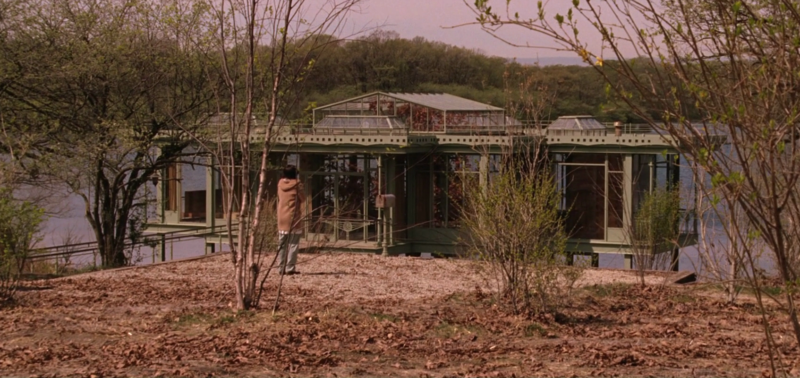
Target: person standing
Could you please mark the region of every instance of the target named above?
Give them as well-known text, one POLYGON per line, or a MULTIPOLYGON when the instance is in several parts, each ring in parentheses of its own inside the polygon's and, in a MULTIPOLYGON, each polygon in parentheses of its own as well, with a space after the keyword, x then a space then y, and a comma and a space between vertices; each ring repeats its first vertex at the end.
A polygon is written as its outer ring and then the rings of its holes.
POLYGON ((277 213, 279 240, 279 250, 280 274, 286 274, 290 275, 299 273, 296 269, 296 263, 299 246, 300 237, 303 231, 302 222, 302 208, 305 198, 303 186, 298 177, 298 171, 294 165, 287 165, 283 171, 282 177, 278 183, 278 196, 277 213))

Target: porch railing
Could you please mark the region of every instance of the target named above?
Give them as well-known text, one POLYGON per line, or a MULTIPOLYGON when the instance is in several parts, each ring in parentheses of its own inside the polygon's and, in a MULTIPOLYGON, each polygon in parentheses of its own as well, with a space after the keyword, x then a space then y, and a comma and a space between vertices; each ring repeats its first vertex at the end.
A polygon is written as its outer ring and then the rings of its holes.
MULTIPOLYGON (((287 134, 298 135, 380 135, 395 136, 439 134, 443 135, 454 134, 493 135, 543 135, 566 136, 574 135, 591 136, 607 136, 614 135, 616 131, 612 123, 604 124, 605 129, 591 130, 548 130, 549 122, 538 126, 527 123, 522 123, 511 125, 500 126, 466 125, 448 125, 444 130, 416 130, 412 128, 348 128, 326 127, 315 127, 310 125, 290 126, 285 129, 287 134)), ((620 127, 623 134, 653 134, 656 132, 647 124, 625 124, 620 127)))

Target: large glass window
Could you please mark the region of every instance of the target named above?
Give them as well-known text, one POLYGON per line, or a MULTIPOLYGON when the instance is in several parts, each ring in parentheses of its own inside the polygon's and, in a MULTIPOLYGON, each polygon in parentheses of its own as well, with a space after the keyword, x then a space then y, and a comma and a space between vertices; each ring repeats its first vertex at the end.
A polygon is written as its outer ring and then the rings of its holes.
POLYGON ((171 164, 166 168, 164 184, 165 188, 164 192, 165 200, 165 210, 170 211, 178 211, 178 169, 177 164, 171 164))
POLYGON ((431 172, 427 169, 416 172, 415 177, 415 219, 415 223, 423 227, 430 227, 431 215, 431 172))
POLYGON ((229 205, 231 206, 230 211, 237 212, 240 206, 242 188, 241 181, 242 170, 239 166, 233 171, 230 166, 222 166, 219 170, 215 171, 214 177, 215 199, 215 218, 225 218, 229 205), (232 193, 226 189, 230 184, 234 187, 232 193), (228 181, 227 183, 223 177, 223 173, 228 181), (233 197, 229 197, 229 192, 233 197), (235 175, 231 176, 232 172, 235 175))
MULTIPOLYGON (((375 198, 379 192, 377 156, 362 154, 329 154, 327 155, 308 155, 301 158, 310 166, 304 176, 308 181, 307 193, 310 197, 310 208, 311 220, 308 224, 312 233, 336 234, 338 240, 374 240, 376 233, 377 210, 375 206, 375 198)), ((384 173, 380 184, 382 193, 386 193, 384 173)))
POLYGON ((187 163, 183 163, 181 167, 181 191, 182 205, 181 220, 189 222, 204 222, 206 215, 206 170, 205 166, 187 163))
POLYGON ((421 165, 416 175, 416 192, 415 219, 417 224, 424 227, 438 227, 455 228, 460 227, 460 221, 465 198, 469 187, 480 185, 480 155, 474 154, 444 154, 427 158, 421 165))
POLYGON ((465 203, 466 197, 469 193, 470 188, 474 188, 480 185, 480 155, 452 155, 448 156, 447 187, 447 222, 446 227, 455 228, 460 227, 460 222, 462 215, 462 209, 465 203))
POLYGON ((395 159, 395 174, 393 178, 389 178, 394 180, 394 187, 396 198, 395 206, 392 215, 392 221, 394 225, 395 235, 396 238, 402 238, 406 237, 407 220, 406 215, 407 211, 406 210, 407 182, 406 178, 407 169, 405 156, 397 156, 395 159))
POLYGON ((571 154, 555 158, 557 162, 557 176, 562 193, 562 210, 567 211, 565 224, 572 237, 583 239, 605 239, 605 206, 606 202, 605 193, 606 184, 605 179, 606 154, 571 154))
POLYGON ((633 155, 633 167, 632 178, 633 182, 632 215, 638 210, 640 202, 644 199, 645 194, 650 191, 654 172, 655 160, 653 155, 633 155))
POLYGON ((447 195, 446 191, 447 185, 447 161, 445 156, 441 155, 438 155, 433 158, 432 167, 433 181, 433 221, 431 226, 438 228, 446 226, 446 207, 447 195))
POLYGON ((491 183, 494 179, 496 177, 500 174, 502 167, 502 155, 496 154, 490 154, 488 157, 488 182, 491 183))

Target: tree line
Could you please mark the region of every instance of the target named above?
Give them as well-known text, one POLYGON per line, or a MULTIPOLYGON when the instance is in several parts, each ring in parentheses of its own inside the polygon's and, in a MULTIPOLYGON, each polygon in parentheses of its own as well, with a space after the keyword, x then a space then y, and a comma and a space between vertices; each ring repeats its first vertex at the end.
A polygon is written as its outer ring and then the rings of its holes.
MULTIPOLYGON (((552 99, 543 117, 553 120, 563 115, 591 115, 602 121, 634 122, 640 119, 624 105, 607 92, 602 78, 591 66, 527 65, 505 58, 487 55, 478 50, 454 46, 420 37, 405 40, 395 32, 379 30, 358 38, 334 42, 326 53, 325 58, 314 62, 314 70, 310 73, 303 95, 305 105, 320 105, 375 91, 393 92, 448 93, 504 108, 511 100, 520 98, 520 83, 533 78, 540 84, 534 88, 525 88, 528 96, 548 96, 552 99)), ((520 112, 516 117, 525 118, 520 112)))

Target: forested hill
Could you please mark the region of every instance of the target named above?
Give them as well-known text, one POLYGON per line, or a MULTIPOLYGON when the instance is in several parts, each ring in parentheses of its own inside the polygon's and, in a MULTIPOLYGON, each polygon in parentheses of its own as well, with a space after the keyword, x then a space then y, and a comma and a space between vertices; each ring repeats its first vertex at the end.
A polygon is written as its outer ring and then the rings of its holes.
POLYGON ((400 92, 445 92, 502 107, 510 101, 520 101, 520 87, 529 98, 548 99, 543 115, 544 119, 554 119, 562 115, 593 115, 603 121, 630 121, 635 119, 631 113, 607 95, 604 84, 595 70, 591 66, 565 65, 534 66, 522 64, 499 57, 488 56, 479 51, 457 47, 419 37, 410 40, 401 38, 394 32, 378 31, 368 36, 328 46, 323 56, 316 60, 304 88, 302 107, 326 104, 373 91, 400 92))

